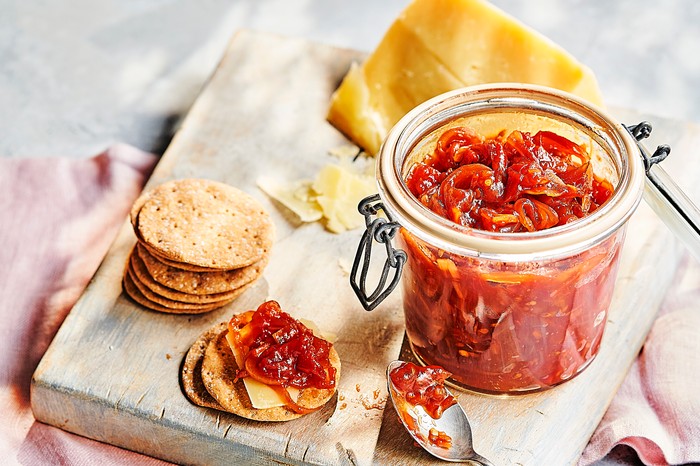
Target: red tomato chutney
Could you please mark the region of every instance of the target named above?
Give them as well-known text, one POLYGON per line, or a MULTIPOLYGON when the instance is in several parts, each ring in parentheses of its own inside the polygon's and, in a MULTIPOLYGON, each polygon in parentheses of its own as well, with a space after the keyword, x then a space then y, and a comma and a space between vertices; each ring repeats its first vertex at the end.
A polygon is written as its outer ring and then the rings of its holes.
POLYGON ((451 374, 439 366, 421 367, 407 361, 391 371, 390 378, 394 388, 405 401, 414 406, 422 406, 433 419, 439 419, 445 410, 456 403, 454 397, 445 389, 444 382, 451 374))
POLYGON ((291 399, 285 388, 290 387, 301 389, 313 387, 319 389, 334 389, 336 384, 336 370, 330 360, 331 343, 314 335, 312 330, 282 310, 278 302, 272 300, 262 303, 256 310, 234 315, 229 322, 228 329, 231 339, 240 354, 239 369, 235 377, 240 378, 250 377, 273 388, 286 402, 290 409, 303 414, 313 411, 300 406, 291 399))
MULTIPOLYGON (((457 403, 455 399, 446 389, 444 385, 445 381, 451 374, 439 366, 432 366, 422 367, 410 362, 405 362, 392 370, 389 375, 395 394, 394 398, 396 407, 405 424, 412 432, 414 436, 425 438, 418 423, 410 414, 404 403, 414 406, 422 406, 428 415, 434 419, 439 419, 445 410, 457 403)), ((452 444, 451 436, 431 426, 428 433, 427 441, 434 446, 449 449, 452 444)))
MULTIPOLYGON (((616 277, 619 251, 624 238, 624 228, 601 242, 577 254, 551 259, 506 262, 450 253, 420 239, 403 228, 399 237, 400 245, 409 257, 402 276, 406 330, 414 353, 425 363, 444 367, 457 385, 488 393, 513 393, 543 390, 569 379, 586 367, 598 352, 616 277)), ((463 125, 445 130, 438 138, 433 151, 412 166, 405 180, 408 189, 426 207, 440 216, 468 228, 499 233, 527 234, 577 221, 598 209, 614 192, 612 184, 594 174, 592 161, 587 148, 550 131, 500 133, 492 137, 485 137, 463 125)))

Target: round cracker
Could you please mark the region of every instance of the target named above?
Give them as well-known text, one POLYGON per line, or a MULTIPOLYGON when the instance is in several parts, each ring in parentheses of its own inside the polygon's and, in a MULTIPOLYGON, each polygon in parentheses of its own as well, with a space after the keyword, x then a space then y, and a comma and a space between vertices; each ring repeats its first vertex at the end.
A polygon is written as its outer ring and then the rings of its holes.
POLYGON ((152 190, 144 192, 136 199, 131 208, 129 213, 130 221, 136 232, 138 225, 138 215, 141 209, 146 201, 152 195, 152 190))
POLYGON ((209 267, 203 267, 176 261, 163 256, 150 246, 139 239, 138 244, 154 258, 164 264, 180 269, 195 272, 212 272, 221 271, 225 269, 217 269, 209 267))
POLYGON ((182 365, 181 374, 181 379, 183 390, 188 399, 199 406, 207 407, 223 411, 223 409, 207 390, 202 379, 201 369, 205 351, 211 341, 227 329, 227 322, 222 322, 202 334, 193 344, 188 351, 182 365))
POLYGON ((208 305, 204 307, 191 307, 176 309, 166 307, 150 300, 145 296, 143 294, 134 282, 132 275, 128 273, 128 267, 127 270, 124 274, 122 283, 125 293, 134 301, 138 304, 151 310, 173 314, 198 314, 210 311, 224 305, 208 305))
POLYGON ((174 267, 161 261, 148 252, 148 250, 139 243, 136 247, 137 254, 146 268, 149 275, 158 283, 184 293, 195 294, 216 294, 234 290, 255 280, 261 275, 268 262, 268 255, 252 265, 236 269, 224 271, 196 272, 174 267))
POLYGON ((233 269, 253 264, 262 258, 272 247, 274 231, 270 217, 259 202, 249 195, 231 186, 210 180, 196 179, 182 179, 164 183, 153 191, 140 208, 137 217, 137 236, 160 255, 171 260, 214 269, 233 269))
MULTIPOLYGON (((242 380, 236 380, 238 367, 226 339, 226 330, 217 337, 211 340, 205 352, 202 367, 202 379, 207 390, 224 410, 248 419, 260 421, 287 421, 303 416, 286 407, 277 407, 262 409, 257 409, 253 407, 244 384, 242 380)), ((298 402, 302 407, 315 408, 325 405, 335 394, 336 389, 324 389, 308 388, 300 391, 298 402)), ((340 360, 336 350, 332 347, 330 353, 331 364, 336 368, 336 387, 339 382, 340 372, 340 360)))
POLYGON ((145 298, 164 307, 175 310, 184 309, 190 309, 197 310, 202 309, 211 310, 229 303, 234 299, 232 298, 227 298, 227 299, 211 303, 190 303, 177 301, 157 294, 149 289, 146 285, 141 282, 133 269, 131 262, 127 268, 127 272, 134 284, 145 298))
POLYGON ((132 251, 130 258, 130 266, 138 282, 146 287, 156 295, 164 298, 182 303, 200 304, 217 303, 233 299, 239 295, 240 291, 237 289, 221 293, 213 294, 193 294, 181 292, 156 282, 151 276, 143 262, 136 252, 132 251))

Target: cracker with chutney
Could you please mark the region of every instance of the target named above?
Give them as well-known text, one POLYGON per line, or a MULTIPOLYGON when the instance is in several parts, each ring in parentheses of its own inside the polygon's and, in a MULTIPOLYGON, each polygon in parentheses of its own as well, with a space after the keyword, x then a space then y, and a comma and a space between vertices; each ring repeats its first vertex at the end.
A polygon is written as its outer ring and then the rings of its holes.
POLYGON ((322 408, 335 394, 340 375, 340 358, 332 344, 320 337, 302 323, 281 310, 277 301, 267 301, 259 306, 257 310, 235 315, 228 324, 222 323, 203 333, 188 351, 182 368, 181 379, 185 394, 195 404, 232 413, 245 418, 260 421, 285 421, 295 419, 322 408), (285 355, 280 362, 279 354, 285 355))

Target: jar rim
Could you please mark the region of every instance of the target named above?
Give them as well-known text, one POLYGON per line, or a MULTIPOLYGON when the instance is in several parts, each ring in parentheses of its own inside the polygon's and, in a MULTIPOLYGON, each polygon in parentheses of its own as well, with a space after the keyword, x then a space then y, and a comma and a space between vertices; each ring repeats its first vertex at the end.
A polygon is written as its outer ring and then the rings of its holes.
POLYGON ((512 260, 530 260, 533 256, 548 257, 574 253, 585 249, 603 240, 625 224, 640 202, 644 184, 644 167, 637 145, 629 132, 604 110, 569 93, 544 86, 516 83, 493 83, 457 89, 437 96, 419 105, 405 115, 388 133, 377 156, 377 178, 380 196, 389 213, 408 231, 442 249, 463 255, 512 260), (591 214, 576 221, 560 226, 535 232, 499 233, 478 230, 460 225, 443 218, 422 205, 408 189, 401 173, 403 161, 418 141, 445 122, 463 116, 484 110, 521 110, 564 119, 605 143, 608 149, 616 151, 621 164, 618 168, 620 179, 611 197, 591 214))

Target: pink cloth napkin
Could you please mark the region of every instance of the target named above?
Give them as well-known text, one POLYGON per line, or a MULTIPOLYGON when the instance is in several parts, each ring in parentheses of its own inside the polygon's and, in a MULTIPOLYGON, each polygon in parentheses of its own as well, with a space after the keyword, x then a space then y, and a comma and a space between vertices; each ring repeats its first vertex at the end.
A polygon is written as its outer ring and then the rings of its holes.
POLYGON ((621 444, 633 447, 645 465, 660 465, 696 463, 700 462, 700 307, 700 264, 689 256, 680 267, 640 355, 634 363, 582 456, 579 466, 587 465, 607 455, 615 445, 621 444))
MULTIPOLYGON (((0 463, 31 465, 60 464, 99 464, 104 466, 122 464, 165 465, 161 461, 80 437, 34 421, 29 404, 29 385, 32 373, 58 328, 94 273, 156 162, 156 157, 125 145, 118 145, 91 159, 0 159, 0 367, 0 463)), ((587 465, 603 457, 617 444, 631 445, 647 465, 663 465, 700 461, 700 334, 700 265, 686 260, 644 347, 582 457, 579 464, 587 465)))
POLYGON ((31 465, 62 464, 166 464, 157 460, 86 439, 34 421, 30 407, 29 388, 32 373, 66 315, 95 272, 157 160, 155 156, 125 145, 116 145, 98 156, 87 159, 48 158, 44 159, 0 159, 0 414, 0 463, 31 465))

